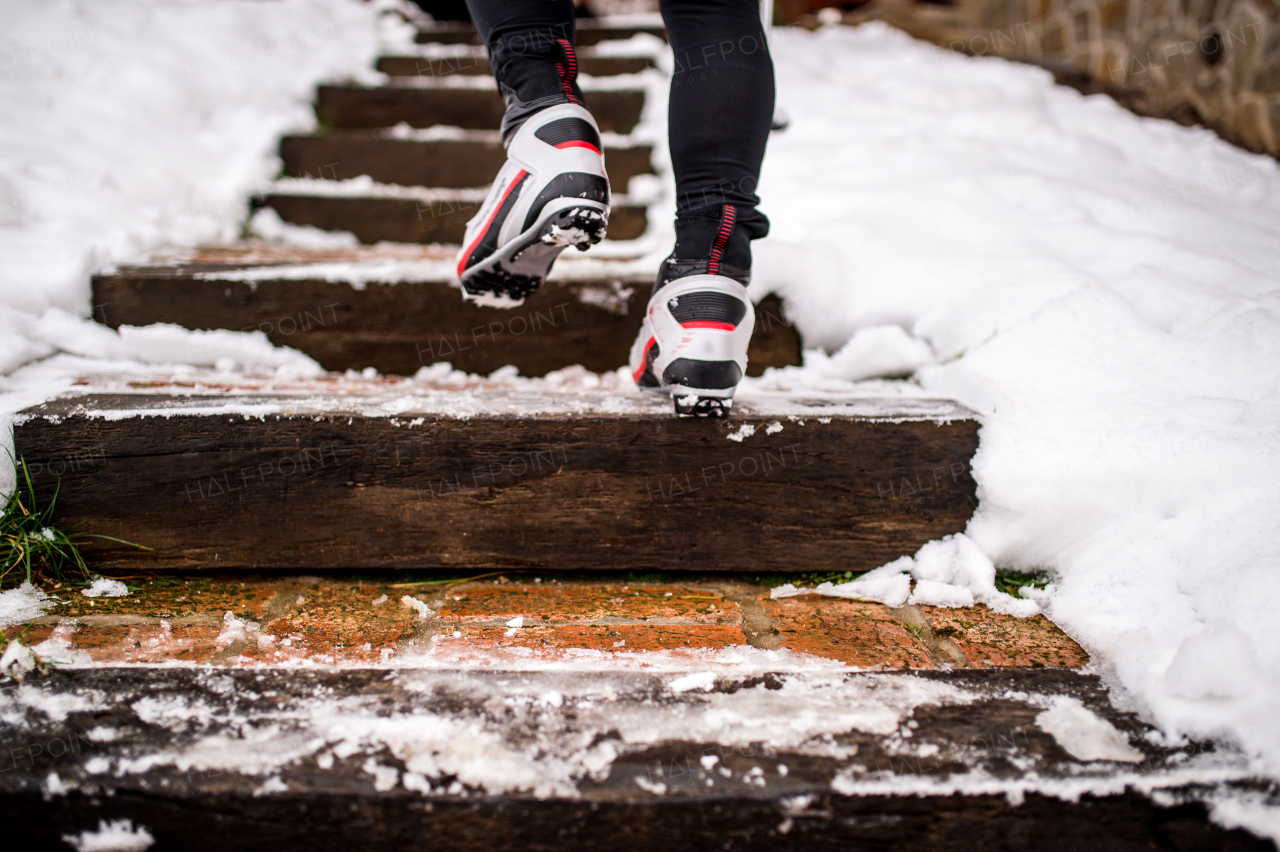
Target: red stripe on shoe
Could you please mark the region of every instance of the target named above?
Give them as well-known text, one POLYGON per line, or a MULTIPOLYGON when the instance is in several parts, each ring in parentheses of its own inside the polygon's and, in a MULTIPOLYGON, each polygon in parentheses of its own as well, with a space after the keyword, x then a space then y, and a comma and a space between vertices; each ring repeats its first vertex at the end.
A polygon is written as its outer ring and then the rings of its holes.
POLYGON ((695 320, 681 323, 681 327, 693 329, 708 329, 732 331, 738 327, 729 323, 714 321, 695 320))
POLYGON ((736 215, 736 209, 731 205, 724 205, 722 215, 720 227, 713 245, 708 266, 708 273, 712 275, 719 275, 720 263, 723 250, 732 231, 736 215))
POLYGON ((588 142, 579 140, 570 140, 553 146, 558 149, 576 148, 584 148, 602 156, 602 152, 595 146, 588 142))
POLYGON ((647 360, 648 353, 656 343, 656 338, 651 337, 645 346, 642 354, 640 367, 633 373, 633 381, 638 384, 648 365, 647 360))
POLYGON ((561 47, 566 60, 567 66, 556 63, 557 69, 561 78, 563 91, 571 104, 580 104, 573 93, 572 85, 576 78, 578 71, 576 56, 572 43, 565 39, 558 39, 558 43, 561 47))
POLYGON ((457 269, 460 278, 467 267, 467 262, 478 245, 483 239, 493 224, 495 218, 502 208, 507 198, 513 190, 529 172, 521 170, 508 186, 501 197, 497 202, 484 227, 463 254, 457 269))

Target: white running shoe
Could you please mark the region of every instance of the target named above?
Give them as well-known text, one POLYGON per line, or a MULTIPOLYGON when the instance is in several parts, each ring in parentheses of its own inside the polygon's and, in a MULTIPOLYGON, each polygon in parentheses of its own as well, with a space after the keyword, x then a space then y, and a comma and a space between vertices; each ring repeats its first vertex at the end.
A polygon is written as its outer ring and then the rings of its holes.
POLYGON ((519 301, 539 289, 558 255, 570 245, 584 251, 604 238, 607 229, 610 193, 597 125, 589 112, 578 104, 563 104, 546 108, 526 120, 508 146, 508 158, 482 207, 468 225, 456 269, 467 298, 494 296, 519 301))
POLYGON ((683 416, 727 417, 735 390, 746 370, 748 345, 755 325, 754 309, 744 285, 724 275, 698 274, 674 280, 656 290, 649 301, 641 332, 633 346, 630 359, 631 373, 639 389, 671 394, 677 414, 683 416))

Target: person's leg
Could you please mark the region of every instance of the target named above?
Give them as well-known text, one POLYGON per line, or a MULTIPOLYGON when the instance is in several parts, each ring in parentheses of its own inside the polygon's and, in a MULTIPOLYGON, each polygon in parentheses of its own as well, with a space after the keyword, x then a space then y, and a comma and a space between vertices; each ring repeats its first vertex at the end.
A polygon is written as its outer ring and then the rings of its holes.
POLYGON ((585 106, 576 81, 577 62, 573 44, 574 14, 571 0, 468 0, 472 15, 487 46, 495 77, 506 104, 502 133, 508 156, 486 199, 469 223, 457 259, 457 272, 466 298, 496 300, 508 307, 538 290, 560 253, 570 245, 584 251, 605 237, 610 197, 598 127, 585 106))
POLYGON ((583 103, 582 93, 572 75, 567 74, 566 62, 577 64, 573 49, 575 24, 573 0, 467 0, 471 16, 488 51, 494 76, 507 107, 503 123, 503 140, 508 143, 523 121, 546 106, 568 103, 583 103))
POLYGON ((705 273, 728 275, 746 283, 751 263, 750 240, 766 236, 769 222, 758 210, 757 184, 774 111, 774 75, 757 0, 662 0, 661 8, 675 60, 669 107, 669 138, 677 192, 676 247, 659 278, 659 285, 682 275, 705 273))
POLYGON ((772 119, 774 96, 773 70, 756 0, 662 0, 661 7, 675 61, 669 108, 669 139, 677 191, 676 246, 662 265, 629 361, 633 377, 641 389, 670 393, 679 415, 723 417, 728 414, 734 393, 746 369, 748 344, 754 327, 754 310, 747 293, 751 263, 750 240, 766 235, 769 221, 758 211, 755 191, 772 119))

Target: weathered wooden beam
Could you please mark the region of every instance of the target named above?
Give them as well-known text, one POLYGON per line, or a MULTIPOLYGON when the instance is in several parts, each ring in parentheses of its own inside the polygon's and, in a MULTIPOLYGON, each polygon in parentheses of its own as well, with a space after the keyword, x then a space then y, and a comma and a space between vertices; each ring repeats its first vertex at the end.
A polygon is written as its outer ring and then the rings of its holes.
MULTIPOLYGON (((287 223, 353 233, 362 244, 371 245, 381 242, 462 244, 467 223, 482 205, 484 192, 458 196, 426 195, 421 197, 313 195, 275 192, 262 197, 261 204, 274 210, 287 223)), ((609 209, 608 238, 618 240, 631 240, 642 236, 647 227, 647 210, 646 206, 614 202, 609 209)))
MULTIPOLYGON (((592 46, 604 41, 629 39, 640 33, 652 35, 666 41, 666 32, 664 27, 650 26, 623 26, 576 21, 574 41, 578 47, 592 46)), ((415 38, 419 44, 480 44, 480 39, 473 25, 469 23, 457 23, 447 22, 420 30, 415 38)))
MULTIPOLYGON (((428 140, 398 139, 361 131, 337 131, 321 135, 283 137, 279 148, 285 175, 326 180, 343 180, 366 175, 379 183, 442 188, 488 187, 506 160, 506 154, 498 134, 492 133, 481 139, 438 139, 428 140)), ((605 147, 605 159, 610 182, 615 192, 625 192, 631 179, 637 175, 652 173, 652 146, 639 145, 626 147, 605 147)))
MULTIPOLYGON (((159 850, 466 850, 659 849, 798 850, 1078 850, 1264 852, 1274 845, 1243 830, 1214 825, 1203 802, 1210 792, 1178 780, 1178 762, 1197 757, 1195 746, 1163 751, 1141 741, 1146 725, 1113 709, 1097 677, 1050 670, 939 674, 926 679, 894 674, 829 675, 820 689, 842 682, 863 687, 862 698, 892 692, 900 684, 945 684, 973 695, 968 702, 918 706, 911 717, 911 739, 851 729, 836 734, 844 757, 829 742, 798 748, 770 740, 733 744, 683 737, 676 726, 660 743, 638 745, 605 728, 597 738, 617 748, 605 769, 562 794, 492 793, 449 774, 456 762, 481 758, 454 748, 432 772, 431 747, 448 748, 447 734, 507 754, 536 750, 592 726, 605 702, 611 714, 669 713, 674 721, 761 692, 777 705, 793 675, 720 676, 712 693, 673 693, 667 686, 680 675, 639 672, 410 671, 254 668, 212 672, 202 667, 59 669, 8 689, 11 722, 0 729, 0 814, 10 849, 62 849, 61 840, 118 820, 149 833, 159 850), (1117 794, 1107 776, 1133 766, 1075 760, 1033 721, 1057 695, 1080 702, 1143 748, 1142 783, 1117 794), (967 776, 976 789, 967 794, 948 792, 948 780, 967 776), (1055 781, 1067 792, 1051 795, 1055 781)), ((1226 795, 1266 795, 1266 784, 1236 778, 1222 784, 1226 795)), ((494 786, 529 780, 495 773, 494 786)), ((789 698, 802 710, 808 691, 789 698)))
POLYGON ((652 569, 795 571, 871 569, 965 526, 976 502, 969 464, 977 445, 978 421, 972 413, 947 401, 744 395, 727 422, 673 418, 669 401, 622 388, 615 392, 533 391, 490 385, 467 390, 401 381, 378 393, 345 391, 340 386, 285 395, 103 393, 72 396, 24 411, 14 424, 16 448, 35 474, 43 500, 59 490, 59 523, 153 547, 143 552, 96 540, 85 548, 101 568, 241 568, 276 569, 542 566, 553 570, 652 569), (92 463, 67 465, 89 454, 92 463))
MULTIPOLYGON (((435 77, 465 75, 487 75, 492 73, 487 57, 481 49, 469 55, 445 56, 384 56, 379 58, 376 65, 378 71, 394 77, 435 77)), ((578 57, 580 73, 591 76, 609 76, 642 72, 654 66, 653 60, 645 57, 605 56, 580 55, 578 57)))
MULTIPOLYGON (((495 89, 478 88, 396 85, 369 87, 350 85, 318 86, 316 109, 321 124, 332 128, 353 129, 389 128, 404 122, 415 128, 444 125, 470 129, 496 129, 500 127, 505 105, 495 89)), ((639 121, 645 98, 643 89, 590 91, 585 94, 586 102, 603 132, 629 133, 639 121)))
MULTIPOLYGON (((96 319, 112 327, 173 323, 191 329, 260 330, 274 343, 299 349, 333 372, 372 367, 387 375, 411 375, 421 368, 444 360, 468 372, 486 375, 503 366, 515 365, 524 376, 538 376, 579 363, 593 372, 608 372, 626 365, 650 291, 651 280, 631 277, 574 280, 552 279, 518 309, 495 310, 463 301, 456 283, 430 280, 393 283, 361 282, 360 286, 318 278, 273 277, 271 267, 261 268, 247 281, 244 267, 228 269, 225 265, 186 264, 178 266, 125 267, 92 278, 96 319)), ((800 364, 801 343, 795 328, 785 320, 782 303, 773 295, 759 302, 747 375, 760 376, 766 368, 800 364)))

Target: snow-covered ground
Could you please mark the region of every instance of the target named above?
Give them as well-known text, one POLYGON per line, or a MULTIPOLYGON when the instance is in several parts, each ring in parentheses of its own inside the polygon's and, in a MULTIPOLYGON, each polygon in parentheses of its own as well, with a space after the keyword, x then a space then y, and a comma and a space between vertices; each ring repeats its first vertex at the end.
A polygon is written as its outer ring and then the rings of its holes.
MULTIPOLYGON (((774 231, 757 249, 757 285, 784 294, 807 341, 835 350, 897 325, 930 346, 935 356, 915 374, 924 389, 953 397, 985 415, 975 470, 981 504, 964 538, 927 546, 909 567, 918 578, 971 586, 981 598, 986 558, 1004 570, 1048 572, 1055 580, 1038 600, 1053 620, 1084 645, 1125 696, 1171 736, 1207 737, 1238 744, 1273 778, 1280 774, 1280 648, 1271 636, 1271 614, 1280 596, 1280 487, 1280 170, 1274 160, 1237 150, 1207 131, 1134 116, 1108 99, 1058 87, 1038 68, 940 51, 879 24, 780 35, 774 44, 781 106, 793 117, 790 129, 772 138, 760 191, 774 231)), ((838 374, 843 352, 805 367, 838 374)), ((1280 838, 1280 816, 1265 818, 1272 836, 1280 838)))
MULTIPOLYGON (((925 391, 953 397, 986 417, 975 467, 982 502, 967 532, 882 571, 882 596, 902 594, 904 570, 932 600, 992 600, 994 569, 1045 572, 1054 579, 1036 602, 1091 652, 1117 692, 1174 739, 1208 737, 1243 750, 1263 773, 1280 779, 1280 648, 1270 637, 1269 611, 1280 598, 1280 558, 1272 541, 1280 514, 1280 290, 1273 282, 1280 254, 1280 172, 1274 160, 1243 153, 1205 131, 1136 117, 1107 100, 1054 86, 1046 72, 996 59, 962 57, 873 25, 778 34, 774 44, 781 104, 792 126, 772 139, 760 192, 774 232, 756 248, 756 291, 782 293, 808 342, 830 351, 759 381, 765 387, 808 387, 910 372, 925 391)), ((136 333, 134 342, 89 326, 88 275, 97 267, 161 245, 235 238, 243 221, 243 195, 273 177, 276 136, 310 126, 312 88, 319 80, 366 74, 382 33, 375 5, 314 0, 193 2, 53 0, 0 0, 0 101, 6 116, 0 142, 0 372, 59 351, 149 361, 165 356, 143 338, 183 334, 172 328, 136 333)), ((280 355, 259 339, 240 343, 240 363, 305 370, 306 359, 280 355)), ((1239 805, 1235 819, 1280 839, 1280 815, 1239 805)))
POLYGON ((280 166, 274 152, 281 133, 314 128, 312 102, 318 81, 370 75, 380 38, 411 38, 386 29, 395 25, 387 17, 380 32, 379 11, 390 3, 330 2, 326 0, 228 0, 224 2, 136 0, 0 0, 0 98, 5 118, 0 131, 0 374, 59 348, 59 333, 46 327, 51 308, 90 318, 89 276, 101 266, 163 246, 235 239, 246 215, 246 194, 275 178, 280 166))

